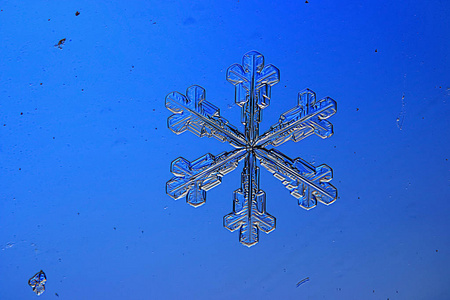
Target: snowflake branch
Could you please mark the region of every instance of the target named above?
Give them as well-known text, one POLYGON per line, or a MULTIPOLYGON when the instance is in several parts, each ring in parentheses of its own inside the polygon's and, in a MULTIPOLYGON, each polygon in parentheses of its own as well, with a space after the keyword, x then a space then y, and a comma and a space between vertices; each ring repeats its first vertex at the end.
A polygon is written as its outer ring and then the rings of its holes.
POLYGON ((269 150, 261 148, 254 151, 257 157, 262 165, 278 179, 282 182, 291 193, 291 195, 298 199, 298 204, 305 209, 310 209, 316 206, 318 201, 324 204, 328 205, 335 201, 337 197, 337 189, 329 183, 332 179, 332 169, 326 165, 321 165, 316 167, 299 158, 293 160, 274 149, 269 150))
POLYGON ((171 165, 171 171, 175 176, 166 183, 166 193, 176 200, 186 196, 186 201, 191 205, 195 207, 199 206, 205 203, 206 197, 206 192, 221 183, 221 178, 228 173, 235 169, 238 165, 239 161, 243 159, 247 154, 245 149, 238 149, 228 152, 223 152, 216 157, 209 153, 191 162, 181 157, 174 160, 171 165))
POLYGON ((327 138, 333 135, 333 125, 325 119, 336 113, 336 102, 332 99, 328 97, 316 102, 316 94, 312 91, 307 89, 299 93, 297 106, 281 115, 278 122, 270 127, 270 129, 258 138, 255 144, 261 147, 272 145, 276 147, 290 140, 297 142, 315 133, 322 138, 327 138))
POLYGON ((243 147, 246 143, 244 135, 235 127, 228 124, 228 120, 220 116, 220 109, 205 100, 205 91, 202 87, 194 85, 188 88, 186 93, 187 97, 177 92, 173 92, 167 95, 166 100, 166 107, 174 114, 168 118, 168 126, 175 134, 180 134, 188 130, 200 137, 206 136, 209 137, 214 137, 223 142, 227 141, 236 148, 243 147))

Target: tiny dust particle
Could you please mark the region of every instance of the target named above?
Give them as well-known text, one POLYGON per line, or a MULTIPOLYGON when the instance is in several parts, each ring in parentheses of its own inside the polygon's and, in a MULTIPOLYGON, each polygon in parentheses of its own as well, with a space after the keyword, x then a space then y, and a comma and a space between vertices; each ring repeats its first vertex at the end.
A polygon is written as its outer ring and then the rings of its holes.
POLYGON ((376 48, 375 51, 376 52, 378 52, 376 48))
POLYGON ((76 11, 75 16, 81 15, 80 14, 80 12, 78 11, 76 11))
POLYGON ((61 39, 56 45, 53 46, 60 48, 58 49, 62 49, 62 47, 64 44, 66 40, 66 38, 61 39))

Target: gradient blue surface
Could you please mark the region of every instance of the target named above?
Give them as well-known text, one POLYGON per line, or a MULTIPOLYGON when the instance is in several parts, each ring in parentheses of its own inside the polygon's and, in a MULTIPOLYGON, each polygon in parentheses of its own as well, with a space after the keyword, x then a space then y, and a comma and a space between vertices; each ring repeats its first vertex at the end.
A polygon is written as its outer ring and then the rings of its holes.
POLYGON ((43 299, 450 299, 450 254, 450 201, 449 140, 450 112, 449 2, 443 1, 308 1, 269 1, 133 1, 129 2, 91 1, 1 1, 0 6, 0 294, 1 300, 37 298, 26 281, 42 268, 48 277, 43 299), (208 101, 221 108, 222 115, 238 126, 240 109, 234 103, 234 87, 225 80, 225 71, 232 63, 240 63, 244 52, 258 50, 281 71, 281 82, 273 87, 271 105, 264 112, 262 132, 278 120, 279 115, 295 105, 298 91, 309 87, 320 97, 330 96, 338 102, 338 113, 331 118, 336 133, 326 141, 313 136, 299 143, 290 142, 279 148, 289 156, 332 166, 339 199, 330 206, 319 205, 309 212, 300 208, 282 184, 263 169, 261 173, 261 187, 266 193, 268 211, 278 219, 276 231, 261 235, 259 244, 249 249, 238 242, 238 235, 223 228, 222 217, 232 210, 232 192, 240 186, 241 167, 226 176, 221 185, 208 192, 207 203, 196 209, 165 194, 165 182, 171 178, 170 161, 180 156, 193 160, 208 152, 216 154, 232 148, 227 144, 187 133, 177 136, 167 129, 166 120, 171 113, 164 108, 164 96, 173 91, 183 92, 193 83, 205 87, 208 101), (401 131, 396 121, 402 113, 404 118, 401 131), (66 37, 62 50, 53 46, 66 37), (297 283, 308 276, 310 280, 296 288, 297 283))

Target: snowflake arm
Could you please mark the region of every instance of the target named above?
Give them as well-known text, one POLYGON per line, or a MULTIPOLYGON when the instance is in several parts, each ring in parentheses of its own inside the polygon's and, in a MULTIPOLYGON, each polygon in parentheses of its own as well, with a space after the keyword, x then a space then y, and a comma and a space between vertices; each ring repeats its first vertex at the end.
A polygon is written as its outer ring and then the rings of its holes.
POLYGON ((233 170, 238 166, 239 161, 243 159, 247 154, 245 149, 238 149, 228 152, 223 152, 216 157, 212 154, 208 153, 197 159, 191 162, 181 157, 174 160, 171 165, 171 171, 175 176, 166 183, 166 193, 176 200, 185 196, 188 203, 195 207, 199 206, 205 203, 206 197, 206 192, 221 183, 221 178, 233 170))
POLYGON ((298 205, 306 209, 310 209, 316 206, 318 201, 324 204, 328 205, 335 201, 337 197, 337 191, 335 187, 329 183, 332 179, 332 169, 326 165, 322 165, 315 167, 300 158, 292 160, 275 149, 268 150, 263 148, 255 150, 256 155, 259 160, 261 165, 274 175, 278 179, 282 182, 291 193, 291 195, 298 199, 298 205))
POLYGON ((236 148, 242 147, 246 143, 244 135, 236 128, 229 124, 228 120, 220 116, 220 109, 205 100, 205 91, 202 87, 194 85, 187 89, 186 96, 176 92, 172 92, 166 96, 166 107, 174 114, 168 118, 168 126, 175 134, 180 134, 188 130, 200 137, 206 136, 209 137, 214 137, 223 142, 227 141, 236 148))
POLYGON ((239 229, 239 239, 241 243, 249 247, 258 243, 260 230, 266 233, 268 233, 275 229, 276 219, 265 211, 266 199, 264 190, 259 189, 259 169, 256 165, 256 157, 251 151, 245 159, 245 164, 241 177, 241 188, 235 191, 233 197, 233 212, 224 217, 224 226, 232 232, 239 229))
POLYGON ((229 67, 227 71, 227 80, 235 86, 235 103, 241 107, 241 121, 245 126, 245 136, 251 143, 255 141, 259 133, 259 124, 261 121, 261 110, 270 105, 271 87, 280 81, 280 72, 275 66, 271 65, 264 66, 264 56, 256 51, 252 51, 244 54, 242 65, 236 64, 229 67))
POLYGON ((255 145, 265 147, 271 145, 278 146, 290 140, 297 142, 315 133, 322 138, 327 138, 333 135, 333 128, 331 123, 325 120, 336 113, 336 102, 329 97, 316 101, 316 94, 312 91, 307 89, 299 93, 297 106, 281 115, 278 122, 270 127, 268 131, 259 137, 255 145))

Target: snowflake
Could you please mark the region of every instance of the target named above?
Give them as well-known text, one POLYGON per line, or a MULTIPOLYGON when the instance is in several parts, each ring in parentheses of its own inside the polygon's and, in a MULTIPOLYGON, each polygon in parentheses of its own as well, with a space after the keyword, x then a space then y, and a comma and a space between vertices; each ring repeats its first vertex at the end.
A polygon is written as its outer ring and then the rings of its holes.
POLYGON ((190 205, 197 207, 205 203, 207 191, 220 184, 223 176, 237 168, 240 161, 244 159, 244 166, 241 177, 241 187, 233 193, 233 211, 224 217, 224 226, 232 232, 238 230, 240 242, 249 247, 258 243, 259 231, 268 233, 275 229, 276 219, 266 212, 266 194, 259 186, 259 169, 257 162, 285 185, 293 197, 298 198, 298 205, 308 210, 316 206, 317 201, 327 205, 337 200, 337 189, 329 183, 332 178, 332 170, 328 165, 313 166, 300 158, 292 159, 274 148, 290 140, 297 142, 313 134, 323 138, 329 138, 333 133, 332 124, 325 119, 336 113, 336 102, 328 97, 317 101, 314 91, 306 89, 299 93, 297 105, 280 116, 279 121, 263 134, 259 135, 259 124, 262 120, 262 110, 269 106, 271 95, 271 87, 279 82, 280 71, 273 65, 264 65, 264 56, 254 50, 244 55, 242 65, 236 64, 229 67, 226 74, 227 80, 235 86, 235 102, 241 109, 241 122, 246 127, 243 134, 220 115, 220 110, 205 99, 205 90, 196 84, 187 89, 186 96, 175 91, 166 96, 166 106, 173 114, 168 119, 168 127, 178 135, 188 130, 200 137, 213 137, 232 145, 235 149, 215 156, 208 153, 191 162, 181 157, 174 160, 171 164, 171 171, 174 177, 166 183, 166 193, 176 200, 185 197, 190 205))

